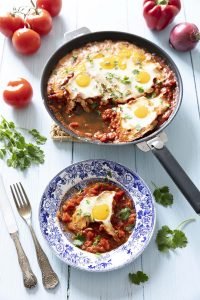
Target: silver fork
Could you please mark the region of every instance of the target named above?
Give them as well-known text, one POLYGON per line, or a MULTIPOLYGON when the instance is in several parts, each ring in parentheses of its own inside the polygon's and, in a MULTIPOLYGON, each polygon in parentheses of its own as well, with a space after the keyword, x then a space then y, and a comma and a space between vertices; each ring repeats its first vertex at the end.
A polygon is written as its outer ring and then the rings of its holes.
POLYGON ((31 220, 32 216, 32 211, 31 206, 29 200, 21 183, 19 181, 19 184, 17 183, 12 186, 10 186, 11 191, 16 207, 20 215, 24 220, 27 224, 30 230, 33 240, 35 247, 37 258, 42 274, 42 278, 43 284, 45 288, 50 289, 54 288, 59 282, 58 278, 56 274, 53 270, 46 255, 42 249, 37 238, 33 229, 31 220))

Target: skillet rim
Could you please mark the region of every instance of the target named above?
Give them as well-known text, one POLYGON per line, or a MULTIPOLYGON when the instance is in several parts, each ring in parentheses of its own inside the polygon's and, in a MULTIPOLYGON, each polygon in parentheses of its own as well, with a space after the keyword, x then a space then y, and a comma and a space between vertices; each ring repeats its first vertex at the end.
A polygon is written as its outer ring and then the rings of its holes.
POLYGON ((147 39, 137 35, 131 33, 119 31, 96 31, 76 37, 66 42, 57 49, 51 56, 46 63, 42 73, 40 86, 42 98, 45 107, 50 116, 57 125, 65 132, 71 136, 83 142, 98 145, 116 146, 125 145, 136 144, 148 141, 155 137, 160 133, 172 122, 176 115, 181 105, 183 96, 183 84, 181 76, 178 68, 174 61, 168 53, 154 43, 147 39), (114 40, 122 40, 127 41, 131 43, 138 44, 144 44, 142 48, 147 50, 152 53, 151 48, 155 49, 155 53, 159 56, 164 59, 167 64, 172 70, 175 74, 178 86, 178 90, 176 102, 176 105, 168 120, 163 123, 158 129, 154 131, 150 134, 143 137, 130 142, 120 142, 114 143, 112 142, 104 143, 100 141, 88 139, 84 137, 79 136, 69 129, 64 126, 61 122, 57 120, 53 113, 47 104, 47 97, 45 92, 47 88, 47 82, 50 75, 53 69, 51 65, 55 66, 62 57, 71 51, 79 48, 85 44, 107 39, 114 40), (60 56, 60 54, 69 47, 70 49, 64 53, 66 54, 60 56), (78 45, 80 41, 82 45, 71 47, 74 43, 78 45), (88 41, 82 42, 86 39, 90 39, 88 41), (97 35, 98 39, 95 38, 97 35), (116 37, 119 35, 121 37, 116 37))

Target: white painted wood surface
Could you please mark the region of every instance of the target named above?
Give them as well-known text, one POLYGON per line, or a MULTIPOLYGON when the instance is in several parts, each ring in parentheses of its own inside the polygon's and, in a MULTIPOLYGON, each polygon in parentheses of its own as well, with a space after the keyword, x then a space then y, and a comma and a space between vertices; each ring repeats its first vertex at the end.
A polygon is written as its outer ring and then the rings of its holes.
MULTIPOLYGON (((72 30, 82 26, 88 26, 92 31, 103 30, 116 30, 125 31, 143 36, 156 43, 167 51, 175 61, 180 70, 183 79, 184 89, 184 94, 182 106, 176 118, 166 131, 169 138, 168 147, 198 187, 200 188, 200 121, 199 117, 200 81, 200 59, 199 46, 191 53, 178 53, 171 49, 168 44, 169 33, 174 24, 185 20, 195 23, 200 29, 200 22, 199 15, 200 5, 198 0, 184 0, 182 9, 173 24, 163 31, 158 33, 151 32, 147 27, 142 16, 142 0, 63 0, 63 9, 61 15, 54 19, 54 27, 51 33, 42 39, 42 47, 36 55, 25 57, 15 53, 9 40, 4 40, 0 35, 0 94, 5 84, 12 78, 24 77, 32 83, 34 90, 33 103, 25 110, 15 110, 5 104, 1 98, 0 112, 8 119, 13 120, 20 126, 30 128, 36 128, 50 138, 44 148, 46 155, 45 165, 34 167, 23 173, 9 168, 0 161, 0 170, 4 177, 9 195, 9 184, 21 180, 24 184, 30 198, 33 209, 33 224, 39 239, 52 264, 60 279, 60 286, 52 291, 47 291, 42 287, 40 270, 37 263, 32 241, 28 229, 13 207, 19 228, 21 241, 28 256, 32 267, 38 278, 38 287, 30 291, 24 289, 13 243, 7 232, 1 214, 0 215, 0 300, 30 299, 47 300, 55 299, 64 300, 88 300, 92 299, 107 300, 131 299, 138 300, 200 300, 200 270, 199 266, 200 256, 200 220, 169 177, 150 152, 145 154, 133 146, 119 147, 98 147, 93 145, 70 143, 61 143, 53 142, 49 136, 51 121, 42 104, 40 93, 40 78, 44 65, 48 58, 62 42, 64 32, 72 30), (41 236, 38 219, 38 208, 42 192, 51 178, 63 168, 74 162, 91 158, 104 158, 111 159, 130 167, 138 172, 151 187, 151 180, 158 185, 168 184, 174 195, 175 202, 172 208, 163 208, 157 204, 157 223, 156 230, 165 224, 175 228, 181 221, 194 216, 197 221, 184 228, 190 244, 186 248, 167 254, 160 253, 155 246, 155 236, 145 252, 133 263, 126 267, 119 270, 103 274, 95 274, 76 270, 65 265, 57 259, 41 236), (127 273, 142 270, 148 274, 150 278, 148 282, 141 286, 136 286, 129 283, 127 273)), ((17 5, 22 1, 0 0, 0 8, 8 6, 17 5)))

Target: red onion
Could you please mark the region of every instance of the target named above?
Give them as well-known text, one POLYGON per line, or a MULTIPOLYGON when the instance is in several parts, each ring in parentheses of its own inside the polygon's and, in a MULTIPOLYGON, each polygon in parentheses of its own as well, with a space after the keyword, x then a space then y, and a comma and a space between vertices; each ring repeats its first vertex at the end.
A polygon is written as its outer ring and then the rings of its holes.
POLYGON ((176 25, 171 31, 170 33, 170 37, 169 42, 172 47, 176 50, 181 51, 186 51, 191 50, 196 47, 197 44, 200 39, 200 34, 199 30, 196 25, 193 25, 195 24, 184 22, 186 23, 181 23, 176 25))

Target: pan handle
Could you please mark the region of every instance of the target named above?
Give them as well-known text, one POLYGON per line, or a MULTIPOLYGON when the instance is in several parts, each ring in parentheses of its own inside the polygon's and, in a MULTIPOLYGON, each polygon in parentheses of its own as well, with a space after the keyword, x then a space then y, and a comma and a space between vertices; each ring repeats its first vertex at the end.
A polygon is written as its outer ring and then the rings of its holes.
POLYGON ((80 28, 69 32, 65 32, 64 35, 64 40, 67 42, 77 37, 77 36, 84 35, 84 34, 91 33, 91 31, 86 27, 82 27, 80 28))
POLYGON ((150 141, 147 142, 152 151, 155 156, 160 162, 165 169, 171 177, 177 186, 191 205, 198 215, 199 213, 200 215, 200 192, 180 165, 170 152, 164 145, 164 143, 160 140, 161 141, 157 141, 150 143, 150 141))

